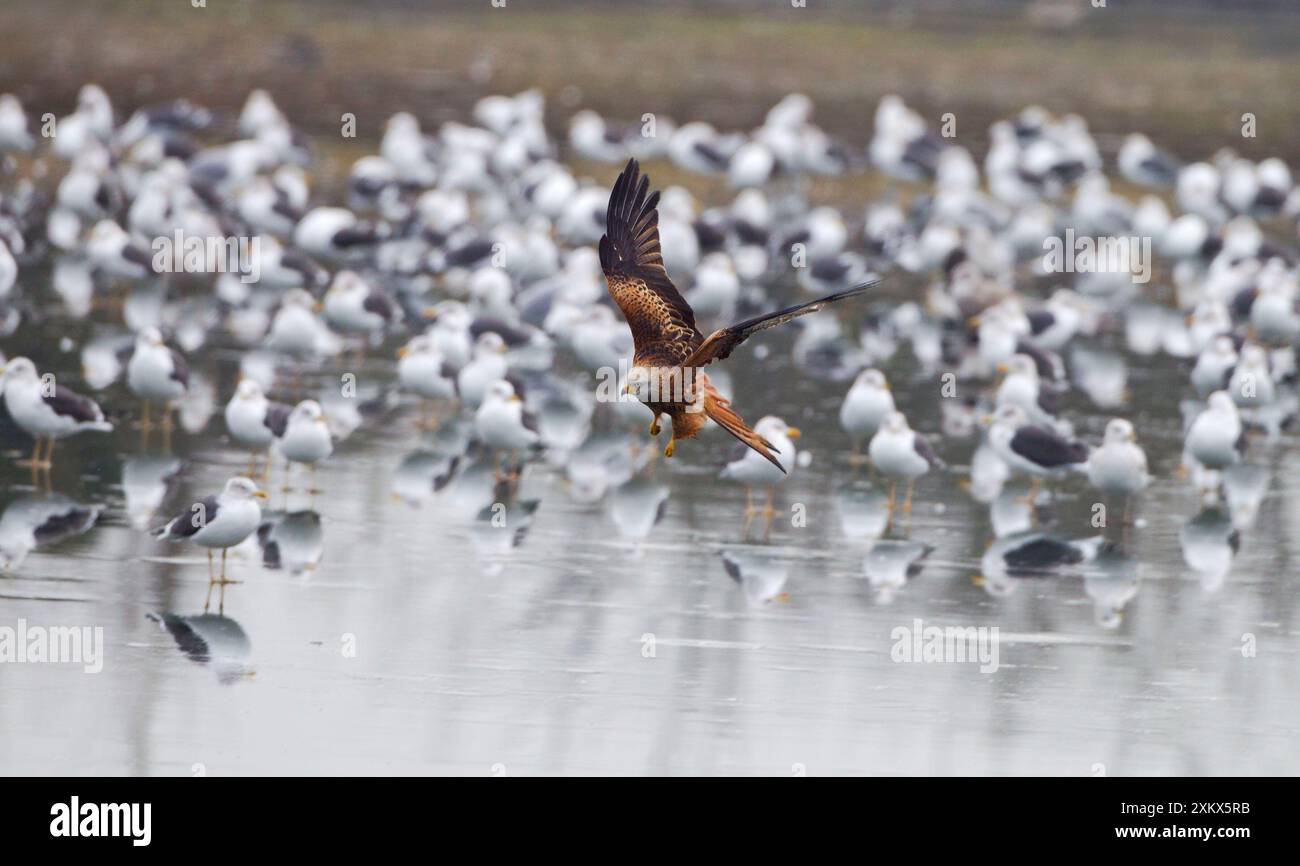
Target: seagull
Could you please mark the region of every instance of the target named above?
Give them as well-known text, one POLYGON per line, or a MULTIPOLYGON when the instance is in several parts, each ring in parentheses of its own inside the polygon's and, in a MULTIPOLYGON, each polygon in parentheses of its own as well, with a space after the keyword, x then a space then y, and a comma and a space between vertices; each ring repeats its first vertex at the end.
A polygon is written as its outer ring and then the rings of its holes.
POLYGON ((142 401, 142 418, 140 425, 143 430, 151 429, 149 410, 151 402, 162 403, 164 410, 163 423, 166 430, 171 429, 171 404, 185 394, 189 384, 189 368, 184 358, 165 344, 159 330, 151 326, 140 331, 136 339, 133 353, 127 367, 127 381, 130 388, 142 401))
POLYGON ((56 440, 87 430, 111 432, 114 426, 107 421, 100 407, 92 400, 54 382, 53 376, 41 377, 32 361, 24 357, 16 357, 1 366, 3 399, 11 417, 17 425, 37 440, 29 463, 33 470, 50 468, 56 440), (42 452, 48 440, 48 451, 42 452))
POLYGON ((225 409, 224 416, 227 429, 234 440, 252 449, 252 466, 255 470, 259 449, 269 448, 276 438, 283 435, 292 408, 285 404, 268 400, 258 382, 252 379, 242 379, 225 409))
POLYGON ((497 475, 500 479, 500 453, 505 452, 512 455, 538 445, 540 440, 535 416, 525 410, 524 404, 510 382, 503 379, 492 383, 487 389, 484 397, 475 414, 475 428, 480 440, 497 455, 497 475))
POLYGON ((887 416, 896 409, 890 386, 884 374, 878 369, 870 368, 859 373, 841 405, 839 416, 840 425, 852 440, 854 457, 856 458, 864 442, 870 442, 887 416))
POLYGON ((456 396, 456 380, 455 373, 438 350, 434 338, 429 334, 419 334, 398 350, 398 379, 400 387, 419 396, 421 401, 421 426, 427 426, 427 400, 453 400, 456 396))
POLYGON ((1220 470, 1239 462, 1244 443, 1243 428, 1238 409, 1229 392, 1220 389, 1211 394, 1207 400, 1206 408, 1193 422, 1185 437, 1185 453, 1202 466, 1211 470, 1220 470))
POLYGON ((398 318, 401 312, 391 298, 383 291, 373 287, 354 271, 342 270, 337 273, 324 297, 324 310, 327 321, 338 331, 351 334, 367 334, 373 340, 382 335, 384 329, 398 318))
POLYGON ((660 249, 658 210, 659 192, 649 193, 649 178, 642 176, 636 160, 630 160, 612 188, 606 215, 606 234, 600 238, 599 253, 610 294, 628 322, 636 346, 627 386, 654 415, 649 434, 658 435, 660 415, 670 415, 673 431, 664 453, 671 458, 677 440, 693 438, 710 419, 785 472, 773 454, 771 444, 750 429, 699 368, 729 356, 736 347, 753 334, 819 310, 832 303, 867 292, 875 282, 772 313, 765 314, 715 331, 707 337, 696 328, 694 312, 668 277, 660 249))
POLYGON ((1228 385, 1232 372, 1238 361, 1238 355, 1234 341, 1230 336, 1221 335, 1214 338, 1201 351, 1191 373, 1192 384, 1198 396, 1204 398, 1215 391, 1222 390, 1228 385))
POLYGON ((1086 445, 1067 439, 1052 429, 1030 423, 1024 410, 1014 404, 999 408, 993 417, 984 419, 989 424, 988 443, 1012 472, 1032 476, 1032 486, 1028 497, 1031 502, 1035 497, 1042 479, 1059 477, 1069 471, 1085 471, 1089 453, 1086 445))
POLYGON ((472 358, 457 373, 456 383, 457 391, 463 404, 468 408, 477 409, 492 383, 506 378, 508 373, 508 363, 506 358, 507 346, 502 337, 494 331, 485 331, 478 336, 474 344, 472 358))
POLYGON ((237 476, 228 480, 221 494, 196 501, 151 534, 156 539, 174 541, 192 541, 208 550, 209 574, 210 583, 230 584, 226 577, 226 558, 228 549, 241 543, 256 531, 261 522, 261 509, 257 500, 266 498, 266 494, 250 479, 237 476), (213 577, 213 549, 222 550, 220 578, 213 577))
POLYGON ((911 430, 906 418, 901 412, 893 411, 886 416, 884 421, 871 440, 868 453, 872 463, 878 471, 890 479, 889 512, 892 516, 894 510, 897 480, 902 478, 907 480, 907 489, 902 509, 905 514, 910 514, 915 480, 933 468, 944 468, 944 464, 935 454, 924 437, 911 430))
POLYGON ((306 214, 294 229, 293 241, 296 246, 309 254, 326 258, 341 258, 354 249, 375 245, 389 235, 385 228, 359 220, 350 210, 338 207, 317 207, 306 214))
POLYGON ((1102 445, 1091 452, 1088 458, 1087 470, 1090 483, 1103 494, 1125 495, 1124 525, 1128 523, 1132 495, 1144 489, 1150 481, 1145 452, 1137 443, 1133 426, 1127 419, 1115 418, 1107 422, 1102 445))
POLYGON ((282 434, 278 438, 278 449, 289 463, 286 470, 285 491, 289 490, 288 479, 294 463, 306 464, 311 467, 313 478, 319 462, 329 457, 333 450, 333 441, 323 409, 317 401, 308 399, 300 402, 290 412, 282 434))
POLYGON ((802 432, 776 416, 766 416, 754 425, 754 432, 772 445, 775 451, 781 454, 784 466, 774 466, 757 451, 738 443, 732 453, 730 462, 723 468, 719 477, 744 484, 746 490, 745 529, 747 533, 754 516, 758 511, 753 504, 753 487, 763 485, 767 487, 767 501, 762 511, 764 516, 765 536, 769 533, 775 512, 774 508, 775 486, 788 478, 786 466, 793 468, 797 465, 796 452, 793 442, 802 432))

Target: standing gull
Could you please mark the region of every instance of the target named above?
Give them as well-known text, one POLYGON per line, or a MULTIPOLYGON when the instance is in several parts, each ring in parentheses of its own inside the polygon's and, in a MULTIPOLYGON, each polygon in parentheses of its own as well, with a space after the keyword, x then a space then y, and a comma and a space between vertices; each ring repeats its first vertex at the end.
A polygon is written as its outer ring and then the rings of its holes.
MULTIPOLYGON (((775 512, 774 503, 776 485, 785 480, 787 470, 782 466, 774 466, 758 452, 739 443, 732 454, 732 458, 722 471, 719 477, 744 484, 746 490, 745 529, 746 533, 757 510, 753 503, 753 487, 761 485, 767 486, 767 499, 762 511, 764 516, 764 535, 769 534, 775 512)), ((755 433, 769 442, 782 457, 782 462, 792 468, 797 464, 794 440, 800 436, 800 431, 776 416, 765 416, 754 427, 755 433)))
POLYGON ((129 387, 142 401, 142 412, 141 429, 148 431, 151 427, 149 410, 151 403, 160 403, 163 408, 163 425, 165 430, 171 430, 171 404, 185 394, 189 381, 189 369, 184 358, 165 344, 159 331, 154 327, 146 327, 137 336, 133 353, 127 367, 127 379, 129 387))
POLYGON ((56 440, 87 430, 110 432, 113 428, 96 402, 53 382, 52 376, 48 383, 39 376, 33 362, 23 356, 10 360, 1 367, 4 402, 14 422, 37 440, 29 463, 34 470, 50 468, 56 440))
POLYGON ((228 480, 221 494, 195 501, 182 512, 151 533, 157 539, 175 541, 193 541, 208 550, 209 574, 210 582, 229 583, 226 577, 226 558, 228 549, 239 544, 256 531, 261 521, 261 509, 257 501, 266 497, 253 481, 243 477, 235 477, 228 480), (213 577, 213 549, 222 550, 220 578, 213 577))
POLYGON ((1060 477, 1070 470, 1085 471, 1089 454, 1087 445, 1067 439, 1049 428, 1029 423, 1024 411, 1017 405, 1008 405, 999 409, 993 417, 988 432, 988 444, 1013 472, 1032 477, 1032 486, 1028 496, 1031 502, 1036 495, 1042 479, 1060 477))
POLYGON ((897 480, 901 478, 906 479, 907 487, 903 508, 904 514, 910 514, 915 480, 929 471, 931 467, 943 468, 944 465, 934 453, 925 439, 910 428, 906 418, 901 412, 894 411, 888 415, 872 439, 869 448, 870 459, 877 470, 890 479, 890 490, 888 508, 891 516, 894 510, 897 480))
POLYGON ((1125 419, 1117 418, 1110 420, 1106 427, 1102 445, 1092 451, 1088 458, 1087 469, 1090 483, 1104 494, 1123 495, 1125 499, 1123 522, 1126 526, 1129 521, 1132 495, 1144 489, 1150 481, 1145 452, 1137 443, 1133 425, 1125 419))
POLYGON ((864 442, 870 442, 888 415, 895 410, 895 402, 889 385, 882 371, 872 368, 860 372, 846 395, 839 414, 840 425, 851 438, 853 445, 853 455, 856 459, 864 442))

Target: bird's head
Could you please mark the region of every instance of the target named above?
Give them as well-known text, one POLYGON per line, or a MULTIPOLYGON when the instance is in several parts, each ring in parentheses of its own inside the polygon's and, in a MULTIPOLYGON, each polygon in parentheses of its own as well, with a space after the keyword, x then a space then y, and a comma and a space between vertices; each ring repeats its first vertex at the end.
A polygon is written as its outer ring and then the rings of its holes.
POLYGON ((15 357, 0 367, 0 377, 6 382, 27 382, 36 381, 39 377, 33 362, 26 357, 15 357))
POLYGON ((498 380, 490 385, 485 395, 485 399, 503 402, 520 402, 521 399, 510 382, 505 380, 498 380))
POLYGON ((237 476, 228 480, 223 491, 228 496, 240 500, 263 499, 267 498, 267 494, 262 490, 251 480, 245 477, 237 476))
POLYGON ((162 335, 159 329, 152 326, 147 326, 138 333, 136 342, 137 348, 163 347, 164 343, 162 335))
POLYGON ((295 406, 292 412, 292 417, 305 422, 316 423, 326 423, 327 419, 322 407, 316 400, 304 400, 295 406))
POLYGON ((1108 443, 1136 442, 1136 434, 1132 424, 1127 419, 1115 418, 1108 422, 1105 430, 1104 441, 1108 443))
POLYGON ((254 379, 241 379, 237 387, 236 395, 238 399, 245 401, 257 400, 263 397, 263 392, 259 383, 254 379))

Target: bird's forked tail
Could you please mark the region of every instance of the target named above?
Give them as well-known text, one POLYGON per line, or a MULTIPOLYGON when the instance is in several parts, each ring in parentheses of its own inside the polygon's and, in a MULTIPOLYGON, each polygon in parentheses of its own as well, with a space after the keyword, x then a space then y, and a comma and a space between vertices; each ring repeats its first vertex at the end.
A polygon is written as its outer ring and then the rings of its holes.
POLYGON ((705 394, 703 403, 705 412, 708 417, 740 441, 761 455, 784 473, 788 472, 775 457, 774 452, 779 453, 778 449, 748 426, 737 412, 730 408, 730 404, 707 380, 704 384, 705 394))

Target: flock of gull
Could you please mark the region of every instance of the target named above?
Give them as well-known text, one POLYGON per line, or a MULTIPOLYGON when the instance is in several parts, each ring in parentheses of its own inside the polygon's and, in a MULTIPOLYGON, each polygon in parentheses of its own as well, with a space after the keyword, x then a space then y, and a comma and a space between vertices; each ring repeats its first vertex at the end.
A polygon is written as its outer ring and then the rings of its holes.
MULTIPOLYGON (((776 341, 758 337, 733 359, 792 394, 799 378, 845 383, 839 417, 816 418, 831 462, 868 474, 888 499, 876 537, 910 520, 918 478, 945 473, 944 495, 968 495, 988 505, 996 538, 980 565, 991 592, 1008 579, 1107 556, 1104 538, 1059 536, 1038 527, 1039 509, 1060 486, 1091 487, 1126 531, 1152 474, 1138 432, 1161 419, 1131 414, 1081 436, 1064 407, 1079 399, 1116 414, 1129 404, 1124 367, 1095 346, 1116 339, 1139 356, 1173 358, 1185 368, 1184 445, 1176 473, 1199 503, 1226 502, 1232 514, 1189 523, 1188 560, 1218 561, 1264 493, 1247 453, 1274 446, 1296 409, 1297 267, 1293 249, 1300 197, 1282 160, 1251 161, 1227 149, 1185 164, 1137 133, 1122 139, 1109 166, 1083 118, 1031 107, 990 127, 983 163, 893 95, 879 101, 869 143, 841 142, 817 127, 808 97, 788 95, 749 133, 659 119, 621 124, 584 110, 571 117, 566 141, 548 134, 541 93, 484 97, 468 122, 427 130, 407 112, 387 120, 377 153, 359 157, 333 189, 313 175, 315 147, 263 91, 252 92, 236 118, 179 100, 118 116, 102 88, 86 84, 72 113, 38 129, 14 95, 0 95, 0 344, 9 446, 28 443, 33 484, 51 488, 55 446, 132 425, 169 445, 175 424, 193 436, 213 425, 251 464, 211 497, 169 504, 163 478, 180 463, 128 464, 122 482, 132 523, 157 538, 205 547, 213 583, 226 583, 225 551, 252 539, 271 558, 313 568, 320 523, 263 511, 273 467, 314 495, 319 464, 347 458, 347 440, 357 429, 386 427, 397 414, 427 431, 430 447, 395 467, 394 490, 412 503, 472 485, 485 523, 516 543, 538 503, 519 498, 520 482, 539 461, 561 473, 572 496, 591 503, 607 497, 621 531, 634 538, 651 533, 669 494, 658 449, 643 447, 647 411, 624 380, 637 328, 615 287, 629 278, 690 321, 717 323, 769 321, 773 310, 819 311, 823 295, 862 294, 797 321, 786 366, 771 356, 776 341), (709 193, 709 205, 678 184, 636 199, 635 226, 616 226, 619 188, 584 177, 584 170, 610 176, 630 159, 624 197, 640 163, 709 193), (1043 252, 1068 230, 1074 238, 1129 240, 1131 255, 1052 269, 1043 252), (629 231, 667 284, 623 271, 616 230, 629 231), (866 205, 815 204, 859 177, 882 181, 884 192, 866 205), (937 404, 940 429, 917 430, 902 408, 937 404)), ((810 463, 793 424, 771 414, 729 430, 740 443, 710 433, 696 449, 719 449, 716 474, 745 497, 745 535, 759 513, 771 534, 777 489, 810 463)), ((0 568, 15 570, 31 548, 94 524, 83 507, 54 495, 8 509, 0 521, 0 568)), ((776 597, 781 580, 767 580, 741 549, 723 560, 756 599, 776 597)), ((895 589, 927 547, 912 543, 881 570, 895 589)), ((732 378, 710 367, 711 388, 725 409, 732 378)))

